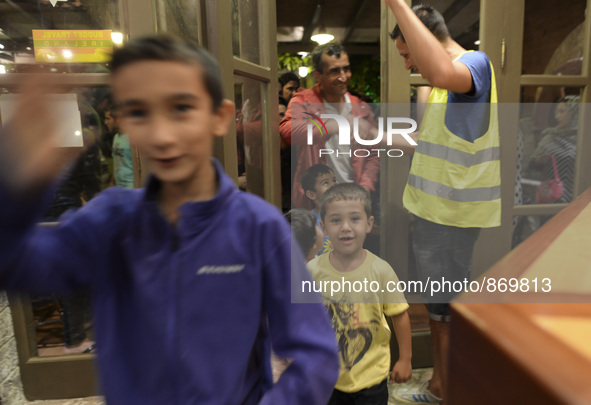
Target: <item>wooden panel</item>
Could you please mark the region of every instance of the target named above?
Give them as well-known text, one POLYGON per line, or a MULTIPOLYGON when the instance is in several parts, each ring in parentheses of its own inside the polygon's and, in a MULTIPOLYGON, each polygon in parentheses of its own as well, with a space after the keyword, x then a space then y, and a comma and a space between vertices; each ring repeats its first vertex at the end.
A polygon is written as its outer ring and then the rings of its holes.
MULTIPOLYGON (((591 387, 588 377, 591 373, 591 351, 588 343, 591 336, 591 291, 582 290, 572 293, 564 291, 534 294, 530 293, 463 294, 453 303, 450 341, 449 374, 447 393, 448 402, 455 405, 472 404, 486 405, 501 404, 591 404, 591 387)), ((496 279, 527 276, 529 271, 551 261, 553 265, 545 267, 557 274, 585 277, 577 270, 588 267, 587 251, 574 243, 564 244, 566 235, 573 241, 573 232, 588 234, 588 228, 579 226, 581 220, 591 215, 591 190, 587 190, 483 276, 496 279), (569 256, 570 264, 560 265, 548 258, 548 254, 569 256)))
POLYGON ((455 405, 537 404, 591 404, 591 386, 587 378, 591 372, 591 360, 576 350, 573 346, 542 328, 534 318, 539 315, 563 317, 578 317, 591 319, 591 304, 454 304, 453 307, 450 342, 448 402, 455 405))

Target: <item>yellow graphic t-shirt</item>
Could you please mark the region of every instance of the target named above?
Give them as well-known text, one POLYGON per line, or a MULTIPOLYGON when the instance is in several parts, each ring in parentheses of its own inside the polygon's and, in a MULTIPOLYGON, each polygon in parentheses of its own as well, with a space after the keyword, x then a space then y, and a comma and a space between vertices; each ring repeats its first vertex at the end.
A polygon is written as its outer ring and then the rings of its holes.
POLYGON ((331 281, 337 281, 343 286, 339 292, 321 291, 335 332, 340 355, 341 371, 335 388, 344 392, 356 392, 380 383, 389 376, 390 368, 390 339, 391 333, 385 317, 396 315, 408 310, 408 305, 403 294, 399 292, 387 293, 387 282, 397 283, 398 279, 394 271, 388 263, 367 251, 367 256, 360 267, 351 272, 339 272, 329 262, 329 253, 321 255, 308 263, 308 267, 315 281, 317 290, 324 286, 329 286, 331 281))

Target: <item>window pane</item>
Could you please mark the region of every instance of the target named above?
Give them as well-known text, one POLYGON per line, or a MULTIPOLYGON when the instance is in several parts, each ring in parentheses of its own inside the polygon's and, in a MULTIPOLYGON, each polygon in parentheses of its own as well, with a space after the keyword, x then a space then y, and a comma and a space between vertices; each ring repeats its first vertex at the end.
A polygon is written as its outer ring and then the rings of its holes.
POLYGON ((198 41, 199 25, 199 2, 194 0, 155 0, 157 28, 158 32, 162 33, 166 32, 176 34, 183 37, 198 41))
POLYGON ((258 81, 240 76, 234 76, 235 101, 237 108, 236 122, 238 149, 238 171, 242 181, 246 181, 245 189, 248 191, 258 195, 264 198, 264 187, 263 182, 264 178, 263 155, 262 112, 261 110, 262 90, 262 84, 258 81))
POLYGON ((58 0, 53 7, 50 1, 0 2, 0 63, 6 73, 31 71, 31 68, 52 72, 64 72, 68 73, 85 72, 99 73, 107 71, 105 64, 112 51, 111 33, 101 31, 108 30, 120 33, 120 25, 117 0, 98 0, 83 3, 79 0, 58 0), (36 33, 34 39, 33 30, 43 30, 36 33))
POLYGON ((538 88, 524 88, 522 92, 523 98, 532 97, 538 102, 520 103, 520 118, 519 125, 517 171, 515 198, 515 205, 529 204, 566 203, 572 201, 574 188, 576 151, 578 132, 578 113, 580 105, 580 89, 568 89, 556 87, 543 87, 538 88), (558 185, 556 180, 560 181, 562 185, 558 185))
POLYGON ((522 70, 524 74, 547 74, 580 75, 583 55, 584 39, 584 23, 586 4, 586 0, 569 0, 567 6, 563 0, 526 0, 525 5, 524 37, 523 42, 523 61, 522 70))
POLYGON ((257 0, 232 0, 232 43, 234 55, 246 60, 257 64, 260 63, 259 48, 259 33, 258 10, 258 4, 257 0))
MULTIPOLYGON (((124 179, 128 180, 128 185, 133 186, 133 169, 129 144, 121 140, 116 121, 108 119, 111 113, 110 91, 106 86, 92 88, 75 88, 67 94, 60 94, 60 99, 66 98, 74 104, 71 109, 64 112, 64 120, 73 121, 71 113, 78 114, 82 146, 78 160, 63 174, 59 180, 52 199, 46 208, 41 220, 44 224, 58 222, 60 217, 66 211, 79 208, 95 197, 100 191, 115 184, 125 186, 119 182, 124 179)), ((71 354, 80 353, 92 346, 94 342, 90 303, 90 292, 80 291, 71 295, 52 294, 40 296, 36 295, 31 296, 32 323, 30 333, 30 341, 35 343, 34 351, 40 356, 71 354)), ((0 104, 2 108, 2 126, 8 121, 7 100, 14 96, 5 89, 0 89, 0 104)))
POLYGON ((549 214, 550 215, 535 215, 515 216, 513 219, 513 226, 512 249, 528 238, 530 236, 554 216, 549 214))

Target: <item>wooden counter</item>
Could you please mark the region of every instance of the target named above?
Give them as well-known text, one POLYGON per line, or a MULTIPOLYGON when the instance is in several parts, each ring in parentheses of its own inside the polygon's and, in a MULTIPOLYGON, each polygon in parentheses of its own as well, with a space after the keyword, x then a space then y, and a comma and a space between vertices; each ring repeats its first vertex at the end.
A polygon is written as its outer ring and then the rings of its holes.
POLYGON ((551 293, 516 292, 463 294, 452 305, 447 405, 521 405, 564 404, 591 405, 591 190, 588 190, 482 276, 490 279, 513 278, 533 280, 549 277, 552 283, 551 293))

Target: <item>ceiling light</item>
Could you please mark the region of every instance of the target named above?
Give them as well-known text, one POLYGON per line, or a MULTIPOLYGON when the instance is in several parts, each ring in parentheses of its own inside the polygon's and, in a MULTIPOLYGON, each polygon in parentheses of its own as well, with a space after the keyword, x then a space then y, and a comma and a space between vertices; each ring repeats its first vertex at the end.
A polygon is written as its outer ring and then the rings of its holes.
POLYGON ((6 67, 4 65, 0 65, 0 74, 6 74, 6 67))
POLYGON ((309 55, 310 54, 309 52, 301 51, 296 53, 298 54, 298 55, 302 57, 305 57, 309 55))
POLYGON ((304 76, 305 78, 308 74, 308 67, 304 66, 302 66, 298 68, 298 75, 303 78, 304 76))
POLYGON ((312 36, 311 39, 312 40, 316 42, 320 45, 326 44, 334 39, 334 36, 330 34, 324 33, 320 33, 312 36))
POLYGON ((117 45, 121 45, 123 42, 123 34, 120 32, 111 32, 111 36, 113 43, 117 45))
POLYGON ((480 40, 476 40, 474 43, 474 45, 478 46, 479 44, 480 46, 481 41, 480 40))

